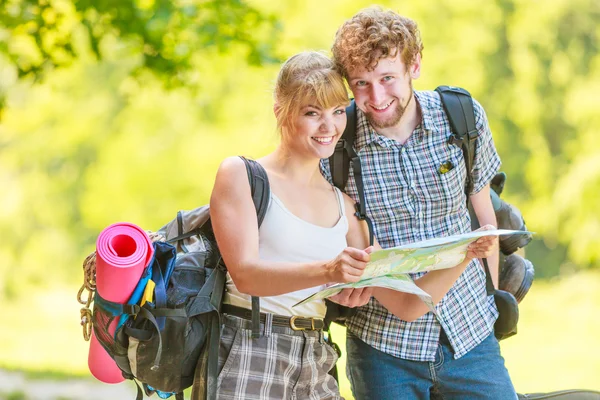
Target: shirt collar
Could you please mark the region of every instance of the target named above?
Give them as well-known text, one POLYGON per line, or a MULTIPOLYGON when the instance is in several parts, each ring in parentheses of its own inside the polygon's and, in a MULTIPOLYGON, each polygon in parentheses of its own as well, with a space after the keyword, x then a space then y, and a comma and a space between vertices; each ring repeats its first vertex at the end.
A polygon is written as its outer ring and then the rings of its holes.
MULTIPOLYGON (((357 127, 355 145, 357 151, 374 142, 383 147, 389 147, 395 145, 395 141, 377 133, 368 121, 365 115, 359 108, 356 109, 357 117, 357 127)), ((441 132, 441 128, 436 123, 432 115, 432 111, 425 92, 415 91, 414 94, 419 106, 421 110, 422 120, 413 134, 417 133, 416 141, 421 142, 424 134, 431 131, 436 132, 441 132)))

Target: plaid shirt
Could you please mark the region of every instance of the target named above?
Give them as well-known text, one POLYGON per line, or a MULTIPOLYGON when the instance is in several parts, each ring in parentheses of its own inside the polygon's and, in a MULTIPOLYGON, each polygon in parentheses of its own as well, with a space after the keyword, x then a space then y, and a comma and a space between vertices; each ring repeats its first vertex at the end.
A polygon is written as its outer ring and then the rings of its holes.
MULTIPOLYGON (((374 224, 375 236, 382 247, 387 248, 433 238, 465 233, 471 230, 465 195, 466 168, 461 148, 447 143, 452 131, 437 93, 431 91, 414 93, 423 115, 422 121, 404 145, 394 140, 378 134, 374 131, 361 111, 357 109, 357 133, 355 148, 361 159, 367 212, 374 224), (441 165, 449 162, 454 168, 443 174, 439 172, 441 165)), ((459 358, 476 346, 491 333, 498 313, 492 296, 486 296, 485 273, 478 260, 473 260, 436 308, 439 318, 430 312, 413 322, 403 321, 392 314, 373 298, 346 323, 348 330, 376 349, 399 358, 420 361, 434 361, 441 328, 445 331, 454 350, 455 358, 459 358)), ((474 100, 477 128, 479 132, 473 169, 474 193, 478 192, 489 183, 499 168, 500 160, 495 149, 485 113, 480 104, 474 100)), ((359 199, 351 170, 346 191, 354 200, 359 199)), ((322 172, 330 179, 328 160, 322 160, 322 172)), ((412 275, 418 279, 422 273, 412 275)))

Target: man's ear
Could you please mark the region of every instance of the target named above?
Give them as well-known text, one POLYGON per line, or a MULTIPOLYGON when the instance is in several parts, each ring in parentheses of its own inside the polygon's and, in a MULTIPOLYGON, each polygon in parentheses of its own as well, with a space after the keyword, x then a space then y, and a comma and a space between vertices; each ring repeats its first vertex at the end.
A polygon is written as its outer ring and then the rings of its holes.
POLYGON ((414 63, 409 67, 409 72, 411 79, 416 79, 420 77, 421 65, 421 54, 417 54, 414 63))

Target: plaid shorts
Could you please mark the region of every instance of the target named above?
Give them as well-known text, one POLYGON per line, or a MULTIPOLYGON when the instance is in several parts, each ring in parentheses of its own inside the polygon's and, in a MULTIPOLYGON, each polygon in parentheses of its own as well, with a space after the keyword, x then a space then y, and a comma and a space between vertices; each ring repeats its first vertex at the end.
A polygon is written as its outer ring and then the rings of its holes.
POLYGON ((219 353, 217 399, 278 399, 342 399, 335 379, 328 373, 334 366, 338 358, 336 351, 324 342, 323 331, 295 331, 288 327, 274 326, 268 322, 261 326, 261 338, 251 339, 251 321, 228 315, 224 315, 219 353))

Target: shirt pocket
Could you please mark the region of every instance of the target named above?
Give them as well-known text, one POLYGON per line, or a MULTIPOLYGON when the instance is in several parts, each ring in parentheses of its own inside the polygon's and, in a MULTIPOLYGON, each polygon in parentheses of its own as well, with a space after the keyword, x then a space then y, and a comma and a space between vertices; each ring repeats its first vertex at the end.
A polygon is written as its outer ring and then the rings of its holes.
POLYGON ((462 203, 466 202, 464 193, 465 187, 466 170, 462 150, 454 146, 449 146, 438 153, 433 155, 431 169, 428 174, 431 180, 430 184, 426 187, 426 199, 432 202, 434 207, 439 209, 443 216, 457 212, 461 207, 462 203))

